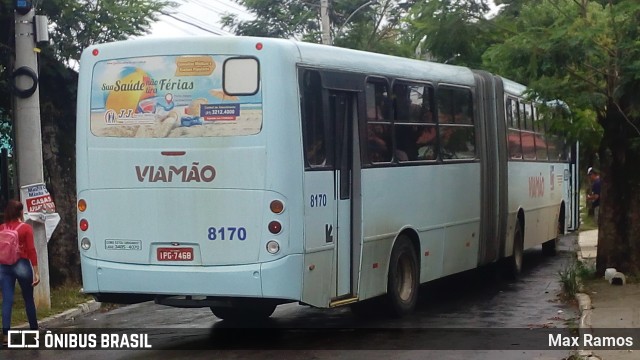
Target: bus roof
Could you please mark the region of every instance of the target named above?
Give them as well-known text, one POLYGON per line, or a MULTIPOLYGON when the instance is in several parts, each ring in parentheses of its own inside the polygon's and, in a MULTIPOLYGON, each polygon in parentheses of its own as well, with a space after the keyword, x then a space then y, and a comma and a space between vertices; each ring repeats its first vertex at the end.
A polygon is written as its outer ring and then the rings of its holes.
POLYGON ((248 51, 255 48, 257 43, 262 43, 264 47, 277 47, 282 57, 295 58, 297 63, 315 67, 327 67, 338 70, 362 72, 384 76, 391 75, 395 77, 428 81, 441 82, 472 86, 474 82, 473 72, 468 68, 369 52, 331 46, 296 41, 287 39, 233 36, 191 36, 159 39, 155 38, 141 38, 94 45, 85 49, 83 56, 87 56, 96 47, 109 53, 109 57, 115 58, 132 56, 132 45, 136 44, 133 56, 158 55, 158 43, 162 43, 164 49, 168 49, 175 54, 185 53, 200 53, 213 46, 219 46, 236 51, 248 51))
POLYGON ((302 64, 317 66, 326 66, 346 70, 363 71, 367 73, 383 75, 392 74, 397 77, 402 77, 413 79, 422 79, 426 81, 447 82, 470 86, 474 84, 474 77, 472 72, 469 68, 400 57, 338 47, 301 42, 296 42, 300 55, 302 64))
POLYGON ((500 77, 502 80, 504 87, 504 91, 509 94, 517 96, 522 96, 526 89, 527 88, 523 85, 511 80, 507 79, 503 77, 500 77))

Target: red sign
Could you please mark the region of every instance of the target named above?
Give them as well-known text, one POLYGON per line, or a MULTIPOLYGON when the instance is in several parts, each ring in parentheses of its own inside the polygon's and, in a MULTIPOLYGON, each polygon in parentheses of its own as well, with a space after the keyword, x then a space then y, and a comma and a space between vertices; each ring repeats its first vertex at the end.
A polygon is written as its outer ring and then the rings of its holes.
POLYGON ((26 199, 27 208, 27 212, 32 213, 43 212, 50 213, 55 212, 55 205, 50 195, 46 194, 47 195, 43 195, 26 199))

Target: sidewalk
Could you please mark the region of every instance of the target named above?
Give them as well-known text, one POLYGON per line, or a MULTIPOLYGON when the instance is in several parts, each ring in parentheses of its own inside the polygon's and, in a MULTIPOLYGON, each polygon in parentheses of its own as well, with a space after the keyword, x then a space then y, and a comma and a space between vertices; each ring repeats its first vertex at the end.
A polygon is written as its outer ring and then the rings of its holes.
MULTIPOLYGON (((53 315, 49 317, 42 319, 38 319, 38 326, 45 328, 54 328, 62 325, 66 322, 72 321, 74 318, 78 317, 98 311, 101 307, 101 303, 91 300, 83 304, 81 304, 74 308, 65 311, 59 314, 53 315)), ((29 323, 24 323, 14 327, 17 329, 29 329, 29 323)))
MULTIPOLYGON (((611 285, 607 280, 603 279, 591 284, 587 294, 576 294, 581 314, 580 325, 580 332, 598 335, 598 329, 617 329, 640 328, 640 284, 611 285)), ((597 249, 598 230, 591 230, 579 233, 577 253, 578 259, 584 262, 595 264, 597 249)), ((640 358, 640 350, 581 350, 578 354, 588 359, 621 360, 630 360, 640 358)), ((634 338, 634 346, 637 347, 638 338, 634 338)))

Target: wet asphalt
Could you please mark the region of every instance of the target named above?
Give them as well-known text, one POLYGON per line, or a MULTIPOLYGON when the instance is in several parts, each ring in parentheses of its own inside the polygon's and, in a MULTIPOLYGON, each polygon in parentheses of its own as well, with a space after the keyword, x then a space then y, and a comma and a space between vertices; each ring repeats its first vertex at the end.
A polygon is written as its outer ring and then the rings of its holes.
POLYGON ((578 313, 575 304, 560 300, 561 287, 558 273, 572 263, 575 235, 563 236, 557 256, 544 257, 540 247, 525 251, 523 273, 518 281, 508 281, 503 279, 497 266, 486 267, 425 284, 420 289, 420 299, 414 314, 400 319, 390 318, 380 311, 373 311, 364 317, 357 317, 346 307, 331 309, 317 309, 296 304, 280 305, 268 321, 249 324, 231 324, 214 317, 208 308, 196 309, 179 309, 148 303, 138 304, 83 316, 51 330, 55 333, 109 331, 147 334, 152 350, 1 350, 0 357, 16 359, 146 359, 151 358, 174 359, 348 359, 535 359, 565 359, 571 354, 568 349, 550 350, 546 347, 547 334, 556 334, 576 325, 578 313))

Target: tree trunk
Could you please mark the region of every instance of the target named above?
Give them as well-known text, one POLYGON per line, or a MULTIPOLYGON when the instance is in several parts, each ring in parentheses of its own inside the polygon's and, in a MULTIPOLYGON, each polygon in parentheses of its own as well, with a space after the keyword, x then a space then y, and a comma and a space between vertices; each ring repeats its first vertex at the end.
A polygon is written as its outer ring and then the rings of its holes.
POLYGON ((68 154, 62 154, 57 139, 61 137, 59 128, 53 124, 49 116, 48 119, 43 118, 43 126, 42 130, 43 140, 43 155, 45 170, 47 177, 47 187, 55 202, 57 211, 62 218, 48 244, 50 280, 52 287, 68 281, 80 281, 79 258, 76 236, 75 187, 75 165, 70 162, 74 159, 69 158, 68 154))
POLYGON ((40 78, 41 100, 41 118, 45 182, 54 201, 61 220, 48 243, 50 282, 54 286, 70 281, 80 281, 81 276, 77 243, 76 211, 75 146, 75 134, 75 112, 77 85, 77 72, 64 67, 49 57, 43 55, 39 61, 43 62, 40 78))
POLYGON ((603 274, 606 268, 612 267, 626 274, 640 274, 640 172, 638 150, 632 145, 638 141, 639 135, 636 128, 630 125, 629 121, 639 122, 634 119, 629 119, 619 112, 615 104, 608 104, 607 118, 600 121, 604 129, 604 135, 600 154, 602 161, 602 185, 599 220, 599 232, 596 265, 598 274, 603 274))

